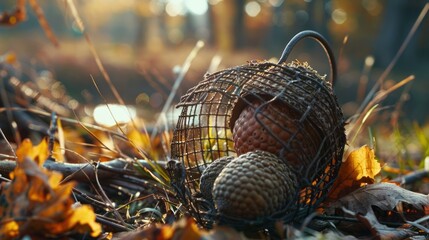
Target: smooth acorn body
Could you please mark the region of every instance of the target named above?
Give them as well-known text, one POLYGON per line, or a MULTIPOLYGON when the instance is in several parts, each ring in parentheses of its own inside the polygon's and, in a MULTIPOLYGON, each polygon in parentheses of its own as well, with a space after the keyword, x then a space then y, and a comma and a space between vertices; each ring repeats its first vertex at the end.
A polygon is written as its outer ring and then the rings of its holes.
POLYGON ((317 132, 308 122, 300 121, 300 114, 286 104, 279 101, 271 102, 264 102, 258 99, 253 99, 247 106, 243 107, 240 113, 234 123, 233 134, 234 147, 238 155, 257 150, 262 150, 272 153, 288 162, 297 170, 301 169, 304 166, 308 166, 315 156, 321 144, 321 139, 317 132), (311 138, 307 137, 311 134, 311 138))

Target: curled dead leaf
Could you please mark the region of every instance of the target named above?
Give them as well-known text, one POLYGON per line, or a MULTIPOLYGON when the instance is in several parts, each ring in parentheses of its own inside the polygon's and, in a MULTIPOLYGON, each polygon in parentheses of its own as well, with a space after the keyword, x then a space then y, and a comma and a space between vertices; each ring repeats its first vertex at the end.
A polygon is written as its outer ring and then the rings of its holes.
POLYGON ((328 200, 331 201, 338 199, 359 188, 367 184, 371 184, 375 182, 374 177, 380 172, 381 168, 380 164, 375 157, 374 150, 370 148, 366 145, 365 145, 360 148, 350 153, 345 162, 342 163, 338 176, 334 183, 331 191, 328 196, 328 200))

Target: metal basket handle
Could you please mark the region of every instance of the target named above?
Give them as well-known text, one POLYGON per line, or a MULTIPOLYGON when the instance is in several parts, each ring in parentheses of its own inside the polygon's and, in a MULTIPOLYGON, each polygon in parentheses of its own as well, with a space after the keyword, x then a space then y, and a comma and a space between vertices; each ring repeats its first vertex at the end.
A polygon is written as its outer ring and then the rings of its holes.
POLYGON ((317 32, 310 30, 306 30, 300 32, 293 37, 288 43, 283 51, 281 56, 278 62, 278 64, 285 62, 288 57, 290 53, 298 42, 303 39, 306 38, 311 38, 317 41, 323 48, 328 58, 329 64, 330 64, 331 74, 331 83, 333 87, 335 83, 337 76, 337 69, 334 55, 330 46, 326 39, 320 34, 317 32))

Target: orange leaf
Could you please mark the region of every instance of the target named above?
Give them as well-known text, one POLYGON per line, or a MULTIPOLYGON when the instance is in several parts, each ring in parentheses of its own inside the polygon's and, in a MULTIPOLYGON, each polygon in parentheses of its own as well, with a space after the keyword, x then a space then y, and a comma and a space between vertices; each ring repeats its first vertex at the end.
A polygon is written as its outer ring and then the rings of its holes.
POLYGON ((51 223, 47 222, 43 223, 43 227, 48 228, 50 233, 54 235, 64 233, 72 229, 77 232, 82 233, 90 233, 91 237, 96 237, 101 234, 101 225, 95 222, 96 216, 91 206, 87 205, 80 205, 75 208, 70 208, 69 204, 69 210, 62 214, 66 217, 63 221, 52 221, 51 223))
MULTIPOLYGON (((101 226, 95 222, 95 215, 92 208, 84 205, 76 208, 73 207, 73 200, 70 196, 75 183, 71 182, 60 184, 62 177, 61 173, 45 170, 27 156, 35 156, 39 150, 44 148, 43 145, 40 149, 32 147, 31 141, 24 141, 20 148, 20 154, 17 166, 13 173, 14 177, 11 182, 3 183, 0 187, 1 191, 0 198, 0 236, 10 237, 14 233, 18 238, 25 235, 42 237, 76 232, 81 233, 88 233, 95 237, 101 233, 101 226), (14 220, 19 218, 19 222, 14 220), (14 226, 11 222, 16 222, 14 226)), ((44 158, 40 158, 40 164, 44 158)))
POLYGON ((24 139, 17 149, 16 153, 17 157, 17 162, 19 163, 23 161, 26 156, 33 158, 34 153, 33 152, 33 145, 30 139, 24 139))
POLYGON ((332 201, 338 199, 343 196, 357 189, 366 184, 374 183, 374 177, 380 172, 381 168, 380 164, 375 158, 374 150, 369 148, 369 147, 365 145, 358 149, 351 152, 346 161, 342 163, 338 176, 333 186, 331 191, 328 196, 328 200, 332 201))
POLYGON ((47 159, 48 155, 48 145, 46 141, 47 140, 43 140, 36 146, 34 146, 30 139, 24 139, 20 145, 19 146, 16 153, 17 155, 17 159, 18 163, 22 162, 23 161, 25 157, 27 157, 34 160, 39 166, 43 166, 44 161, 47 159))

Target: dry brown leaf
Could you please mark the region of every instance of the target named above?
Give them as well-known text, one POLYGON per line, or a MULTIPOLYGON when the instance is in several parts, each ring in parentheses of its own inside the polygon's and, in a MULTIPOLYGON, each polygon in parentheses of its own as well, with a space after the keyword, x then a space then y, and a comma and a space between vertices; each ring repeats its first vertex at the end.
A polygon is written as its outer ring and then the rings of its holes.
POLYGON ((98 236, 101 232, 101 226, 95 222, 95 215, 91 207, 86 205, 74 207, 72 198, 70 196, 75 183, 71 182, 60 184, 62 177, 60 173, 49 171, 42 168, 46 156, 41 153, 45 147, 34 147, 29 140, 25 140, 18 150, 17 166, 11 175, 12 181, 1 185, 0 204, 0 239, 10 239, 26 235, 41 237, 67 233, 71 232, 88 233, 92 236, 98 236), (31 157, 36 158, 38 162, 33 161, 31 157))
POLYGON ((328 196, 328 200, 331 201, 338 199, 359 188, 365 185, 374 183, 374 177, 380 172, 381 168, 380 164, 375 158, 374 150, 365 145, 360 148, 351 152, 346 161, 342 163, 338 176, 328 196))
POLYGON ((412 236, 418 235, 418 232, 413 231, 409 229, 403 228, 392 228, 380 223, 377 219, 373 212, 370 212, 364 215, 356 214, 357 219, 369 230, 373 238, 377 239, 396 240, 400 240, 408 238, 412 236))
POLYGON ((402 228, 392 228, 380 223, 380 221, 393 222, 401 224, 405 224, 405 220, 412 221, 422 217, 427 214, 426 210, 429 205, 429 197, 423 194, 410 191, 402 188, 394 184, 388 183, 380 183, 376 184, 370 184, 355 191, 330 204, 328 208, 325 209, 327 214, 332 214, 341 212, 346 215, 356 217, 361 224, 341 222, 336 226, 341 230, 351 232, 358 237, 368 231, 371 235, 377 239, 401 239, 418 234, 417 232, 402 228), (407 204, 412 208, 412 211, 408 211, 402 207, 407 204))
POLYGON ((375 206, 385 211, 390 211, 397 207, 400 202, 409 204, 413 206, 424 213, 427 206, 429 206, 429 196, 423 194, 410 191, 402 188, 394 184, 386 183, 379 183, 365 186, 330 204, 326 211, 328 213, 334 213, 336 209, 346 208, 347 210, 364 215, 372 210, 372 207, 375 206))

